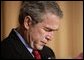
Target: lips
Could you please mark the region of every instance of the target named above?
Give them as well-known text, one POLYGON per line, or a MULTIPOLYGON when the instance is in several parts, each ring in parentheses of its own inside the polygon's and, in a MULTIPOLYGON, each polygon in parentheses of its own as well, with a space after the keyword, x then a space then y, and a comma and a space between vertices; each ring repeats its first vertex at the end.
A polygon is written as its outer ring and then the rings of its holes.
POLYGON ((42 45, 48 44, 47 43, 47 42, 41 41, 42 45))

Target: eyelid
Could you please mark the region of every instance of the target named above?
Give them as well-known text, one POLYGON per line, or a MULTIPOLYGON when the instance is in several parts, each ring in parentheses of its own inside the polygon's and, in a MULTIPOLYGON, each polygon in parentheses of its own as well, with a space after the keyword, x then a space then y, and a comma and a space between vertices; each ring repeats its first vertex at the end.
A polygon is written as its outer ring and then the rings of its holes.
POLYGON ((48 28, 44 28, 45 31, 53 31, 53 30, 48 28))
POLYGON ((44 30, 49 31, 58 31, 60 29, 53 29, 46 27, 44 27, 44 30))

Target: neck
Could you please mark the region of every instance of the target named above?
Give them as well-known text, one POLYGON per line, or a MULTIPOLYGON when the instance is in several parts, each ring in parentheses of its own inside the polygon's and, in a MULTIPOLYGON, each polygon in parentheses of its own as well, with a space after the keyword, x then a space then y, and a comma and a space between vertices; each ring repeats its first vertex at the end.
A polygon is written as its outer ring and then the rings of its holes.
POLYGON ((23 26, 20 26, 16 29, 20 35, 25 39, 23 40, 27 40, 27 33, 26 28, 25 30, 23 26))
POLYGON ((17 30, 19 34, 23 37, 27 44, 30 46, 30 37, 29 33, 23 26, 19 26, 16 30, 17 30))

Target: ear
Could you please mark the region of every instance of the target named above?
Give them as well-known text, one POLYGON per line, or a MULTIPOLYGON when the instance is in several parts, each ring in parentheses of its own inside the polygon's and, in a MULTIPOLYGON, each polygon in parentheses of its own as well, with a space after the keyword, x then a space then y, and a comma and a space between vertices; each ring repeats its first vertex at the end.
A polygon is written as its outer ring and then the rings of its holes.
POLYGON ((30 16, 26 16, 24 19, 24 25, 25 29, 27 29, 28 30, 32 22, 31 21, 31 17, 30 16))

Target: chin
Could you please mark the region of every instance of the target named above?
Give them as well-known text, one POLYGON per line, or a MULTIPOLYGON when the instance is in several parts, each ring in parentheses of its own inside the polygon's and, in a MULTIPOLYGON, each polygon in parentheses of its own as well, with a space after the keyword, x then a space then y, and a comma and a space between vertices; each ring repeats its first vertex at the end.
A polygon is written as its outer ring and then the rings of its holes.
POLYGON ((39 50, 42 50, 43 48, 43 46, 37 46, 38 51, 39 50))

